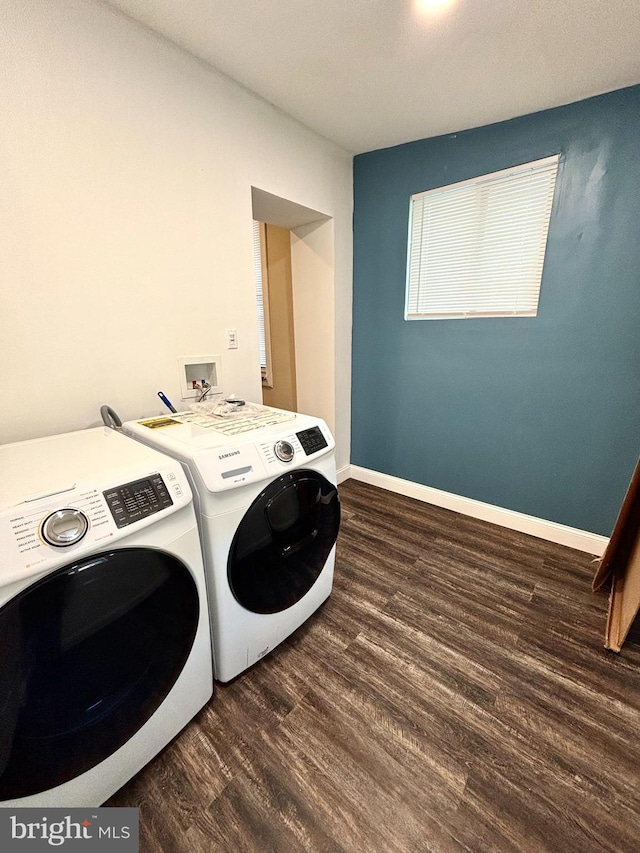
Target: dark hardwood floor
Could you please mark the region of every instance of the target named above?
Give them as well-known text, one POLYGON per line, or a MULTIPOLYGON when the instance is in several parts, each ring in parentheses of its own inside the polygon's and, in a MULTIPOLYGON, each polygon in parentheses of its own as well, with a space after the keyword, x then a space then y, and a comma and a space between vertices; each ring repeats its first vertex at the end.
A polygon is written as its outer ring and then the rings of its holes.
POLYGON ((266 659, 227 686, 218 686, 211 702, 169 747, 105 805, 140 806, 142 853, 337 851, 376 853, 415 851, 552 851, 558 853, 640 850, 640 633, 634 628, 620 656, 603 650, 607 595, 593 595, 590 586, 595 567, 588 555, 350 481, 340 487, 343 515, 332 596, 313 618, 266 659))

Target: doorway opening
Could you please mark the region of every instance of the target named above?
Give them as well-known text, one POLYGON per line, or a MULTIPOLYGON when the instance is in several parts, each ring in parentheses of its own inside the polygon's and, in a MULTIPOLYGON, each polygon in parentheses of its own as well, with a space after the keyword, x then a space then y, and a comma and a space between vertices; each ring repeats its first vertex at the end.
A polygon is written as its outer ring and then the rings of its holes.
POLYGON ((295 333, 291 263, 291 231, 278 226, 254 220, 254 261, 257 308, 258 312, 262 400, 265 405, 297 412, 297 392, 295 354, 295 333))
POLYGON ((264 339, 260 341, 263 402, 268 405, 322 417, 333 430, 335 419, 335 276, 333 219, 325 214, 252 187, 252 200, 254 225, 254 250, 256 277, 256 300, 259 322, 264 330, 264 339))

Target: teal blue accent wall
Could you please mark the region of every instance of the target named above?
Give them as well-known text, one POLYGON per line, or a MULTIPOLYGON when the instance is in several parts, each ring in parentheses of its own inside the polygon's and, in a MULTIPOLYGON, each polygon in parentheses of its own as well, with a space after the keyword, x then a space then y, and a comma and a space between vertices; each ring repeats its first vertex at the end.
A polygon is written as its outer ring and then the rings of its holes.
POLYGON ((358 155, 354 161, 354 272, 352 464, 602 535, 610 535, 640 450, 640 85, 591 99, 501 123, 358 155), (412 194, 558 153, 562 153, 549 233, 538 313, 536 318, 510 318, 404 321, 404 308, 409 199, 412 194))

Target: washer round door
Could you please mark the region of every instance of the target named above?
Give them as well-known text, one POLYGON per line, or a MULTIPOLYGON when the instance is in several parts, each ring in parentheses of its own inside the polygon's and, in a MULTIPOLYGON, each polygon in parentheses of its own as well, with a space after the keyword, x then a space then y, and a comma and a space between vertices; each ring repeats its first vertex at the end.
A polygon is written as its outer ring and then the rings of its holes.
POLYGON ((186 566, 172 555, 151 549, 129 548, 96 554, 60 569, 29 587, 0 607, 0 801, 27 797, 55 787, 80 775, 113 754, 150 719, 172 688, 182 670, 194 643, 199 617, 199 602, 196 584, 186 566))
POLYGON ((277 478, 255 499, 237 528, 230 550, 228 562, 228 581, 234 596, 241 605, 253 612, 266 614, 279 612, 295 604, 310 590, 323 569, 337 538, 340 522, 340 506, 337 488, 318 472, 300 469, 277 478))

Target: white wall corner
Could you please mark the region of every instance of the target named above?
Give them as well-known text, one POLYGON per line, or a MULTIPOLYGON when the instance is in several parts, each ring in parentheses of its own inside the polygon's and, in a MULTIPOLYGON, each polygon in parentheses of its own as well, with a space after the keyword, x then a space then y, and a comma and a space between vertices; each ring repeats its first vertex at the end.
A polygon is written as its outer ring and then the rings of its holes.
POLYGON ((483 520, 555 543, 601 557, 609 541, 606 537, 475 500, 354 465, 350 465, 340 469, 338 473, 338 483, 340 484, 350 477, 356 480, 475 518, 483 520))

